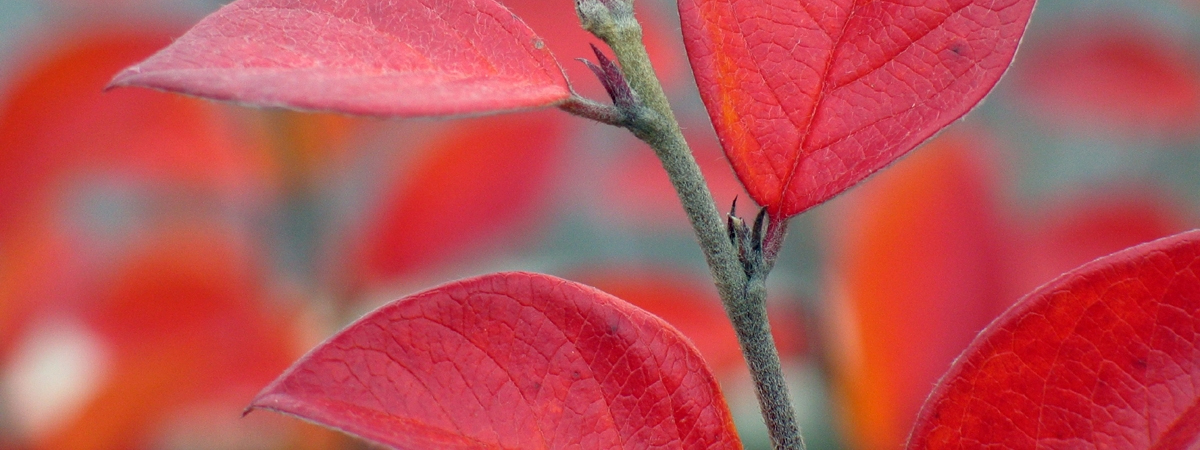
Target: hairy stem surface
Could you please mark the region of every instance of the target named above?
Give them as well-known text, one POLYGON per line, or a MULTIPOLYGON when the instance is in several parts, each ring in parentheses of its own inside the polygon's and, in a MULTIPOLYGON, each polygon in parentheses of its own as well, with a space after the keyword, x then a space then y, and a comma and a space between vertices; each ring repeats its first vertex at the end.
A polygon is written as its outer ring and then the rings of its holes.
POLYGON ((804 447, 767 319, 765 279, 783 236, 782 227, 771 226, 779 233, 768 240, 770 263, 754 264, 757 270, 747 270, 731 239, 702 174, 683 135, 643 45, 641 27, 633 17, 632 2, 625 0, 579 0, 576 5, 584 28, 606 42, 613 51, 626 79, 638 98, 638 105, 622 108, 623 125, 653 149, 667 172, 699 241, 725 309, 734 327, 742 350, 752 374, 760 406, 775 449, 800 449, 804 447))

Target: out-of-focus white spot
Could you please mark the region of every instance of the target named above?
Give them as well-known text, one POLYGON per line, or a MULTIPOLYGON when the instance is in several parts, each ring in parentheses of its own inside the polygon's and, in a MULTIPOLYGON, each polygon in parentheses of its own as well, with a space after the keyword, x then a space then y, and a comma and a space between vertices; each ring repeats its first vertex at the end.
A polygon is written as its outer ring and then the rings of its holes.
POLYGON ((4 396, 11 400, 9 413, 25 439, 36 440, 62 426, 79 412, 94 395, 107 375, 110 356, 102 341, 84 325, 73 319, 57 318, 33 326, 15 352, 12 360, 0 379, 0 386, 4 391, 4 396))

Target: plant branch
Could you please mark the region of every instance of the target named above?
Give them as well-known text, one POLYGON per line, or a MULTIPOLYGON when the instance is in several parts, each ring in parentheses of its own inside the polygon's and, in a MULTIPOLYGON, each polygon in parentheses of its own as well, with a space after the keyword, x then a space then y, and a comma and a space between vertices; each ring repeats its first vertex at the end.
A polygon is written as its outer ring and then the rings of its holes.
POLYGON ((621 127, 627 127, 627 121, 624 114, 615 106, 602 104, 586 98, 574 94, 565 101, 559 104, 558 108, 571 114, 588 119, 614 126, 621 127))
POLYGON ((766 308, 765 273, 749 279, 744 296, 745 303, 734 310, 727 310, 751 373, 756 390, 756 396, 775 449, 801 449, 805 448, 790 400, 788 388, 782 374, 778 351, 772 336, 766 308))
POLYGON ((624 127, 649 144, 661 161, 680 198, 686 213, 696 233, 721 295, 723 299, 739 297, 745 282, 744 274, 728 239, 714 201, 677 123, 665 95, 651 66, 641 39, 642 33, 640 25, 632 17, 632 5, 625 11, 611 11, 607 5, 621 6, 624 2, 617 0, 579 0, 575 5, 585 28, 606 42, 615 54, 625 77, 638 98, 638 107, 627 109, 628 121, 624 127))
MULTIPOLYGON (((584 28, 604 41, 613 50, 624 76, 636 97, 634 105, 616 105, 626 119, 624 126, 653 149, 667 172, 696 234, 727 314, 732 322, 755 383, 757 398, 776 449, 804 449, 766 314, 765 279, 783 236, 782 225, 769 227, 767 244, 771 264, 763 258, 761 219, 752 237, 759 240, 753 253, 740 245, 723 222, 702 174, 683 135, 643 45, 641 25, 634 19, 632 0, 576 0, 576 8, 584 28), (753 261, 746 260, 748 254, 754 257, 753 261)), ((749 231, 739 218, 740 233, 749 231)))

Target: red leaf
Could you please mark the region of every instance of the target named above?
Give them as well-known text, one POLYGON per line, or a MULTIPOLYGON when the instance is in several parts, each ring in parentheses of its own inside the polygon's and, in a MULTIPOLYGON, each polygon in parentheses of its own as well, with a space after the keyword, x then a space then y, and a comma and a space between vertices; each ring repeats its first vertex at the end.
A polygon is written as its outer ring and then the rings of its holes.
POLYGON ((1134 247, 1094 261, 1064 275, 1031 293, 985 329, 949 370, 924 406, 908 447, 915 449, 960 448, 1095 448, 1192 449, 1200 435, 1200 289, 1200 231, 1191 231, 1134 247))
POLYGON ((877 449, 901 447, 931 386, 969 342, 999 311, 1002 278, 997 275, 1000 264, 999 229, 991 174, 980 155, 991 148, 979 134, 956 132, 943 134, 872 181, 830 204, 839 208, 830 225, 829 327, 832 331, 834 379, 852 448, 877 449))
POLYGON ((989 91, 1009 65, 1033 7, 1034 0, 955 0, 931 2, 839 1, 826 0, 799 2, 792 0, 741 2, 730 0, 678 0, 685 42, 705 105, 733 167, 753 198, 776 218, 789 217, 829 199, 905 153, 972 108, 989 91))
POLYGON ((1198 58, 1186 47, 1190 42, 1188 36, 1174 36, 1153 25, 1141 25, 1125 16, 1057 26, 1041 45, 1030 48, 1028 56, 1014 74, 1014 80, 1023 100, 1029 104, 1041 120, 1086 131, 1118 131, 1134 135, 1159 133, 1192 134, 1200 120, 1200 72, 1197 68, 1198 58))
POLYGON ((695 348, 665 322, 623 301, 590 287, 544 275, 524 273, 500 273, 459 281, 393 302, 363 317, 305 356, 260 394, 251 407, 280 411, 334 427, 376 442, 403 448, 558 448, 577 445, 586 448, 740 448, 731 418, 715 381, 695 348))
POLYGON ((112 86, 142 86, 258 105, 334 111, 375 116, 411 116, 456 115, 547 106, 568 98, 569 90, 557 63, 541 41, 523 22, 493 0, 466 0, 431 4, 419 0, 377 1, 367 0, 331 1, 309 0, 237 0, 209 16, 166 49, 115 76, 112 86))
POLYGON ((564 154, 565 115, 549 111, 537 113, 454 122, 424 149, 408 171, 383 197, 382 204, 362 235, 353 242, 357 268, 356 281, 381 282, 419 270, 430 271, 503 239, 514 240, 536 228, 538 215, 553 192, 552 184, 564 154))

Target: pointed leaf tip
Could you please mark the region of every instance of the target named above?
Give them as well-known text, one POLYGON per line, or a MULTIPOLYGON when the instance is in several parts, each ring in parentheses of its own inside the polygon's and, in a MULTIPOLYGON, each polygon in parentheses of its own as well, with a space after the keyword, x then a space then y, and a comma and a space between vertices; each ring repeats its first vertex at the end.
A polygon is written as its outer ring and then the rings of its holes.
POLYGON ((546 275, 517 272, 492 274, 451 283, 388 304, 361 318, 306 355, 258 395, 251 405, 300 417, 381 443, 402 448, 558 448, 576 446, 587 448, 644 448, 664 445, 681 448, 741 449, 728 409, 714 379, 695 348, 680 333, 655 316, 593 288, 546 275))
POLYGON ((541 41, 523 22, 493 0, 428 3, 415 0, 384 2, 322 2, 315 0, 236 0, 205 19, 165 49, 118 74, 109 85, 147 87, 221 100, 230 100, 256 106, 320 110, 375 116, 426 116, 465 115, 549 106, 569 98, 569 88, 556 61, 541 41))
POLYGON ((1034 0, 957 0, 934 2, 835 1, 831 0, 795 1, 678 0, 684 39, 700 94, 733 168, 753 198, 768 209, 773 219, 786 219, 836 195, 901 156, 968 111, 993 87, 1010 63, 1034 5, 1034 0))

